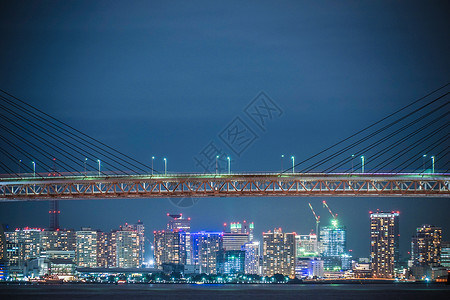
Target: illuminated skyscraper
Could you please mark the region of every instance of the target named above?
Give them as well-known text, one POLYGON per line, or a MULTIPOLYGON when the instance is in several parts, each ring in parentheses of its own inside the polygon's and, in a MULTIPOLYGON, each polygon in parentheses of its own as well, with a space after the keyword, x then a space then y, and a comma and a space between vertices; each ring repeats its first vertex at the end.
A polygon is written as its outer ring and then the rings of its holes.
POLYGON ((142 266, 144 262, 145 256, 145 227, 143 223, 139 220, 135 225, 134 227, 138 235, 139 241, 139 266, 142 266))
POLYGON ((77 266, 82 267, 86 267, 93 268, 97 267, 97 242, 98 236, 97 231, 93 230, 89 228, 82 228, 82 230, 76 232, 76 262, 77 266))
POLYGON ((440 259, 441 265, 449 270, 450 270, 450 242, 445 241, 447 242, 441 242, 441 254, 440 259))
POLYGON ((272 276, 278 273, 295 278, 295 257, 296 253, 295 248, 295 233, 282 233, 281 228, 273 230, 274 232, 268 231, 270 232, 263 233, 263 276, 272 276))
POLYGON ((340 270, 342 267, 342 260, 341 262, 342 255, 344 255, 346 251, 346 247, 347 237, 346 227, 338 225, 337 220, 333 220, 331 226, 325 226, 321 227, 320 232, 320 254, 324 263, 324 268, 327 270, 340 270))
POLYGON ((167 229, 175 231, 175 230, 187 232, 190 232, 190 223, 191 219, 189 218, 184 218, 183 219, 182 214, 167 214, 169 221, 168 219, 167 229))
POLYGON ((40 234, 41 241, 40 242, 40 250, 43 251, 53 250, 70 251, 76 251, 76 232, 72 229, 59 229, 54 231, 42 230, 40 234))
POLYGON ((374 213, 370 212, 371 226, 371 260, 374 277, 379 278, 392 278, 394 275, 394 267, 398 261, 399 249, 398 247, 399 243, 399 212, 378 212, 374 213))
POLYGON ((247 243, 243 245, 241 249, 246 252, 245 253, 245 273, 248 274, 260 274, 260 242, 254 241, 247 243))
POLYGON ((191 244, 190 231, 191 225, 190 227, 191 218, 183 218, 183 214, 171 214, 167 213, 168 219, 167 229, 170 231, 174 231, 183 232, 180 236, 180 243, 181 251, 186 252, 184 255, 185 259, 183 257, 184 264, 191 264, 191 256, 192 258, 191 249, 192 249, 191 244))
POLYGON ((249 234, 247 233, 224 233, 223 236, 223 248, 228 251, 234 250, 238 250, 240 251, 242 246, 247 243, 249 242, 249 234))
POLYGON ((245 251, 237 250, 233 250, 227 251, 223 249, 218 251, 217 258, 217 266, 216 266, 218 274, 235 274, 244 273, 245 269, 245 251))
POLYGON ((227 224, 228 223, 224 223, 224 232, 227 233, 233 233, 248 234, 249 238, 249 241, 253 241, 254 235, 254 223, 252 222, 248 223, 245 219, 242 223, 238 222, 231 222, 228 229, 227 224))
POLYGON ((109 253, 111 248, 111 233, 103 232, 98 231, 100 232, 97 232, 97 267, 101 267, 105 268, 107 267, 114 266, 115 264, 115 258, 113 259, 109 257, 109 253), (114 261, 114 263, 111 262, 114 261))
POLYGON ((4 227, 1 223, 0 225, 0 261, 2 260, 6 260, 7 256, 7 252, 6 237, 4 231, 4 227))
POLYGON ((140 259, 139 254, 139 236, 137 232, 133 226, 122 226, 122 229, 115 232, 116 256, 116 266, 120 268, 133 268, 140 267, 139 263, 140 259))
POLYGON ((318 257, 319 255, 318 243, 317 239, 317 235, 313 234, 308 234, 310 235, 296 235, 296 257, 318 257))
POLYGON ((154 231, 154 247, 155 265, 160 267, 164 264, 186 264, 186 252, 182 243, 182 239, 183 232, 175 231, 163 230, 161 231, 154 231))
POLYGON ((217 270, 217 255, 219 251, 223 248, 223 232, 209 232, 201 231, 203 232, 191 233, 192 255, 192 264, 199 265, 200 273, 212 274, 216 274, 217 270))
POLYGON ((442 228, 431 225, 424 225, 421 227, 417 228, 415 236, 413 236, 412 241, 411 258, 414 265, 438 266, 440 263, 441 250, 442 228))

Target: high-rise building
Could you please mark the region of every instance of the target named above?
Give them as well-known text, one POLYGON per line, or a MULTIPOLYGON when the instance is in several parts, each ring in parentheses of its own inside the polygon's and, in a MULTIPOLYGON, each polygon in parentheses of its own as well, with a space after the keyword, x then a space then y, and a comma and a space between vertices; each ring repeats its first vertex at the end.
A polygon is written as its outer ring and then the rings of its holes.
POLYGON ((56 250, 71 251, 76 251, 76 235, 75 230, 71 229, 59 229, 54 231, 44 230, 40 231, 40 251, 56 250))
POLYGON ((247 243, 243 245, 241 249, 246 252, 245 253, 245 273, 248 274, 260 274, 260 242, 256 241, 252 241, 247 243))
POLYGON ((371 260, 374 278, 392 278, 394 275, 394 266, 398 263, 399 247, 399 212, 370 212, 371 226, 370 228, 371 232, 371 260))
POLYGON ((10 243, 17 244, 18 254, 18 265, 23 265, 26 260, 39 257, 41 249, 41 245, 40 236, 42 229, 38 228, 32 228, 26 227, 22 229, 18 228, 13 232, 9 232, 5 234, 6 238, 10 243))
POLYGON ((447 270, 450 270, 450 242, 446 241, 445 241, 441 243, 441 253, 440 262, 443 267, 447 268, 447 270))
POLYGON ((7 251, 6 238, 4 230, 4 227, 1 223, 0 225, 0 261, 5 260, 6 260, 7 256, 7 251))
POLYGON ((145 258, 145 227, 142 221, 141 220, 137 220, 139 221, 135 224, 135 229, 138 235, 139 241, 139 266, 142 266, 144 262, 145 258))
POLYGON ((234 250, 238 250, 240 251, 242 246, 247 243, 249 242, 249 234, 247 233, 224 233, 223 236, 223 248, 228 251, 234 250))
POLYGON ((98 248, 97 243, 98 235, 97 231, 90 228, 83 228, 79 231, 76 231, 76 262, 77 266, 82 267, 86 267, 93 268, 97 267, 97 252, 98 248))
POLYGON ((340 270, 342 267, 342 263, 341 259, 342 255, 346 253, 347 232, 345 226, 340 226, 337 220, 332 220, 332 225, 326 226, 321 227, 320 232, 320 254, 324 263, 324 268, 327 270, 340 270))
POLYGON ((283 233, 281 228, 263 233, 263 276, 272 276, 275 274, 281 274, 295 278, 295 257, 296 253, 295 248, 295 233, 283 233))
POLYGON ((416 229, 416 234, 413 236, 412 241, 411 258, 414 265, 426 265, 431 267, 440 265, 441 250, 442 228, 431 225, 424 225, 416 229))
POLYGON ((114 266, 115 264, 115 258, 111 258, 109 254, 110 254, 111 244, 111 233, 104 232, 98 231, 97 234, 97 267, 101 267, 105 268, 107 267, 114 266))
POLYGON ((200 273, 212 274, 216 274, 217 270, 217 255, 219 251, 223 248, 223 232, 208 232, 202 231, 195 233, 191 233, 192 255, 192 264, 199 265, 199 269, 200 273))
POLYGON ((139 237, 137 231, 133 226, 127 226, 127 223, 126 226, 122 226, 121 230, 115 231, 115 240, 116 248, 115 246, 116 258, 116 266, 120 268, 133 268, 140 267, 139 263, 140 259, 139 254, 139 237))
POLYGON ((192 218, 184 218, 182 214, 171 214, 167 213, 168 219, 167 229, 170 231, 174 231, 183 232, 180 236, 180 245, 186 253, 185 256, 185 264, 192 264, 191 260, 192 256, 191 249, 192 249, 191 244, 190 231, 191 227, 190 223, 192 218))
POLYGON ((216 263, 217 274, 240 274, 244 273, 245 269, 245 251, 237 250, 232 250, 228 251, 223 249, 217 252, 217 258, 217 265, 216 263))
POLYGON ((167 229, 173 231, 177 230, 179 231, 190 232, 190 225, 191 219, 189 218, 183 218, 182 214, 171 214, 167 213, 168 219, 167 229))
POLYGON ((176 265, 186 264, 186 252, 182 243, 185 233, 177 230, 173 231, 167 230, 162 230, 160 231, 154 231, 154 245, 155 265, 160 267, 164 264, 178 264, 176 265))
POLYGON ((235 233, 248 234, 249 238, 249 241, 253 241, 254 235, 254 223, 252 222, 248 223, 245 219, 242 223, 238 222, 231 222, 227 228, 227 223, 224 223, 224 232, 227 233, 235 233))
POLYGON ((313 234, 308 234, 310 235, 296 235, 296 257, 318 257, 319 255, 318 243, 317 239, 317 235, 313 234))

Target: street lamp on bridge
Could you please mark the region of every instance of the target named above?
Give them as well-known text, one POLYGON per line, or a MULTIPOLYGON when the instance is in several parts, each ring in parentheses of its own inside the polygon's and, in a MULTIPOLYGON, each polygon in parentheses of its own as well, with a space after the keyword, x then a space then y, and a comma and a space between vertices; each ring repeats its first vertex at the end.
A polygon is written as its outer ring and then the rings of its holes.
POLYGON ((365 161, 365 157, 363 156, 361 156, 361 163, 362 169, 362 173, 364 173, 365 161))
POLYGON ((295 171, 295 157, 293 156, 291 156, 292 162, 292 172, 294 175, 295 171))
POLYGON ((165 175, 167 175, 167 159, 165 158, 163 158, 165 166, 165 175))
POLYGON ((431 156, 432 162, 432 172, 434 175, 435 171, 435 156, 431 156))
POLYGON ((101 170, 101 163, 100 159, 97 159, 98 165, 98 176, 100 176, 101 170))
POLYGON ((153 171, 154 161, 155 157, 153 155, 152 158, 152 162, 151 166, 152 170, 151 169, 152 175, 153 176, 154 169, 153 171))
POLYGON ((230 158, 228 155, 227 159, 228 163, 228 175, 232 174, 231 173, 230 169, 231 171, 231 167, 230 158))
POLYGON ((423 173, 425 173, 425 162, 427 155, 425 154, 421 157, 423 157, 422 162, 423 160, 423 173))
POLYGON ((216 158, 216 176, 218 173, 218 161, 219 155, 217 155, 216 158))
POLYGON ((32 161, 33 167, 33 177, 35 177, 36 173, 36 165, 34 161, 32 161))

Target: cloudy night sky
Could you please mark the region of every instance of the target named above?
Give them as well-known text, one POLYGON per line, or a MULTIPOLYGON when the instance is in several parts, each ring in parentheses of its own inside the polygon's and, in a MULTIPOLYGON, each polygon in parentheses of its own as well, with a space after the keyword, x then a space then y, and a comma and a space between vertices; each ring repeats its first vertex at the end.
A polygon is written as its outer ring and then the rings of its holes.
MULTIPOLYGON (((285 154, 284 166, 289 167, 291 154, 299 161, 316 153, 449 82, 450 76, 450 6, 448 1, 244 1, 132 1, 2 1, 0 5, 0 88, 97 139, 146 164, 155 156, 155 170, 164 171, 163 156, 168 159, 167 172, 204 172, 195 160, 212 141, 233 158, 231 169, 235 172, 266 171, 275 172, 281 169, 280 155, 285 154), (237 117, 251 127, 257 138, 238 155, 224 145, 220 135, 237 117), (261 90, 281 109, 263 128, 256 126, 244 111, 261 90)), ((443 239, 450 240, 449 198, 262 198, 206 198, 189 205, 165 199, 92 200, 62 201, 60 223, 63 228, 92 227, 107 231, 127 222, 143 221, 150 239, 152 230, 165 229, 167 213, 180 213, 192 219, 192 230, 221 230, 224 222, 254 220, 257 237, 264 231, 278 227, 306 235, 316 226, 308 205, 310 201, 326 226, 330 221, 330 216, 320 203, 325 199, 348 231, 348 247, 355 257, 369 257, 369 210, 400 210, 401 254, 406 256, 414 229, 423 224, 443 226, 443 239)), ((44 202, 0 203, 0 222, 15 227, 48 227, 48 203, 44 202)))

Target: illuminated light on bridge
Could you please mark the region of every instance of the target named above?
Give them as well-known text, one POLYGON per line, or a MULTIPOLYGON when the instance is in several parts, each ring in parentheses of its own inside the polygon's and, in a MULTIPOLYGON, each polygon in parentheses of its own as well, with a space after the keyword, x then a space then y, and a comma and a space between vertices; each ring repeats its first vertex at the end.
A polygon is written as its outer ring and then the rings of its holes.
POLYGON ((155 198, 200 197, 297 197, 312 196, 336 196, 359 197, 367 196, 410 197, 450 197, 450 174, 438 174, 426 175, 414 173, 394 174, 323 174, 319 173, 293 174, 265 173, 267 174, 243 174, 223 175, 219 176, 202 174, 181 174, 166 176, 149 176, 141 175, 90 177, 77 176, 69 177, 31 178, 16 179, 18 178, 0 179, 0 201, 18 201, 60 199, 155 198))

